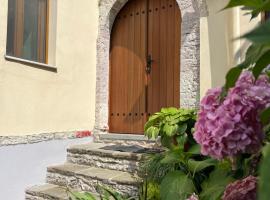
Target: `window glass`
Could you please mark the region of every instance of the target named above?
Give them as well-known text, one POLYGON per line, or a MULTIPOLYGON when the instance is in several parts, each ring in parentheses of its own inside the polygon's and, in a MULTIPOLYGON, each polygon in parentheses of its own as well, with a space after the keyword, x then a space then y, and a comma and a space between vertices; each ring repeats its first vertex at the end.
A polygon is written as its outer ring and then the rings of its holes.
POLYGON ((9 0, 8 17, 7 54, 8 55, 17 57, 37 62, 46 63, 47 51, 46 53, 47 35, 47 0, 9 0))

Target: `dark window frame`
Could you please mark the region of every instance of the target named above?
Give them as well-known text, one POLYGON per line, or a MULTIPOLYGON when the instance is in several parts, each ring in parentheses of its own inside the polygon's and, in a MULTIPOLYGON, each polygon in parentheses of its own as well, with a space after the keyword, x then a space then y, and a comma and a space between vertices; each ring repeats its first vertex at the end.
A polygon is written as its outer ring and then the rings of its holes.
POLYGON ((35 13, 36 19, 36 26, 34 27, 36 31, 35 36, 36 36, 35 45, 35 49, 33 46, 29 47, 30 51, 36 55, 31 58, 25 58, 23 55, 24 42, 26 42, 24 37, 26 33, 27 28, 24 26, 27 26, 24 21, 25 16, 24 12, 26 8, 25 6, 25 2, 30 0, 8 0, 8 20, 7 35, 6 54, 7 56, 31 61, 44 64, 48 64, 48 56, 49 34, 49 6, 50 0, 37 0, 36 15, 35 13))

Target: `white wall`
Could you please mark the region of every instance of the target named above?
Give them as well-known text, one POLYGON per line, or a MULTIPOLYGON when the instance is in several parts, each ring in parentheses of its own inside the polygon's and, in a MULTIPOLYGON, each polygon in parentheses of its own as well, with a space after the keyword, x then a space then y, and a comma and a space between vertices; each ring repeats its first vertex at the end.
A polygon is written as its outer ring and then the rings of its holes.
POLYGON ((83 138, 85 139, 51 141, 34 144, 12 146, 6 147, 1 147, 0 150, 0 199, 3 200, 24 200, 25 194, 25 190, 27 187, 39 184, 44 184, 46 176, 46 170, 48 166, 63 164, 66 160, 66 151, 67 147, 71 145, 91 142, 93 138, 83 138))

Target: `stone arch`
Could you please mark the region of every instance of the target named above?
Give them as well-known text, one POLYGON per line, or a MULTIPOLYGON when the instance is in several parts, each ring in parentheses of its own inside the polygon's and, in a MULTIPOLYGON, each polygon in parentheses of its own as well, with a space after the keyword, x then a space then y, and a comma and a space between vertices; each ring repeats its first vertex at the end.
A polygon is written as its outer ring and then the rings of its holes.
MULTIPOLYGON (((200 67, 200 15, 207 11, 201 11, 206 9, 205 0, 176 0, 182 13, 181 48, 181 62, 180 87, 180 100, 181 107, 197 107, 199 100, 199 87, 200 79, 199 81, 200 67)), ((108 127, 109 95, 109 59, 110 37, 111 28, 118 13, 121 9, 129 0, 99 0, 99 26, 97 44, 97 60, 96 91, 96 100, 95 131, 98 132, 103 131, 105 133, 108 127)))

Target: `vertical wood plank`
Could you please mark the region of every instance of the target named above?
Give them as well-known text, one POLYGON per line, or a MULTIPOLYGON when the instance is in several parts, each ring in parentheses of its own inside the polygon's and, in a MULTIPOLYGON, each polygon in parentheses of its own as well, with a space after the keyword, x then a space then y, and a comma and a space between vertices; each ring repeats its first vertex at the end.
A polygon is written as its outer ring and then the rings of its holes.
MULTIPOLYGON (((173 107, 174 105, 174 92, 175 94, 174 88, 174 63, 175 37, 175 23, 174 4, 175 0, 168 0, 167 2, 166 9, 167 15, 166 13, 167 21, 166 19, 167 27, 167 31, 166 35, 167 35, 166 53, 167 60, 166 58, 166 62, 167 82, 166 92, 167 101, 166 99, 167 105, 165 106, 169 107, 173 107)), ((176 74, 175 74, 176 77, 178 75, 176 74)))
POLYGON ((154 84, 153 90, 153 94, 152 92, 153 98, 153 109, 151 112, 151 114, 160 111, 161 105, 160 107, 161 99, 160 101, 161 91, 160 93, 161 86, 160 82, 161 70, 160 66, 161 62, 160 55, 160 47, 161 49, 160 42, 160 20, 161 4, 161 0, 154 0, 154 14, 153 21, 154 19, 153 32, 153 39, 154 43, 153 52, 153 60, 154 58, 153 67, 153 75, 152 73, 153 81, 153 86, 154 84))
POLYGON ((175 41, 174 52, 174 106, 176 107, 180 107, 180 70, 181 68, 180 63, 181 53, 180 55, 181 43, 181 13, 178 5, 176 1, 174 1, 174 11, 175 17, 174 15, 175 25, 175 33, 174 37, 175 41))
POLYGON ((138 70, 140 63, 139 53, 140 49, 140 17, 136 14, 138 11, 140 7, 139 6, 139 1, 135 1, 134 6, 133 14, 134 18, 133 28, 134 32, 134 58, 133 62, 134 68, 133 78, 134 76, 133 82, 134 80, 134 86, 132 94, 133 94, 133 122, 132 131, 135 132, 140 128, 139 123, 140 119, 138 114, 139 112, 139 104, 138 102, 140 93, 139 88, 139 72, 138 74, 139 68, 138 70))
MULTIPOLYGON (((140 15, 141 30, 140 35, 141 33, 141 43, 140 53, 141 61, 142 63, 140 68, 141 80, 141 89, 140 108, 140 113, 141 117, 140 130, 137 130, 141 133, 143 132, 145 121, 146 123, 145 109, 146 111, 146 103, 145 101, 146 97, 147 77, 145 72, 146 62, 146 57, 147 51, 146 53, 147 37, 147 26, 146 28, 147 22, 147 16, 145 13, 144 15, 140 15)), ((147 9, 146 11, 147 5, 147 1, 141 1, 141 5, 140 7, 141 13, 143 12, 147 13, 147 9)))
POLYGON ((131 1, 129 5, 129 8, 127 13, 128 31, 128 44, 127 48, 128 54, 128 62, 126 67, 127 73, 127 111, 128 111, 125 115, 125 120, 127 124, 127 132, 132 134, 133 130, 133 122, 134 110, 133 112, 134 96, 133 92, 134 86, 134 38, 134 22, 133 18, 134 4, 135 1, 131 1))
POLYGON ((167 97, 166 99, 167 91, 167 67, 166 69, 167 61, 167 34, 167 19, 166 4, 166 0, 161 0, 160 9, 160 22, 159 20, 160 26, 160 67, 159 65, 160 71, 160 108, 165 107, 167 107, 167 97))
MULTIPOLYGON (((151 56, 154 61, 153 49, 154 47, 153 29, 154 21, 154 13, 153 9, 154 5, 154 1, 153 0, 149 0, 148 13, 148 28, 147 43, 148 41, 147 55, 151 56)), ((153 80, 154 82, 153 71, 153 64, 152 67, 150 74, 147 74, 147 79, 148 89, 147 96, 148 94, 147 101, 148 101, 147 104, 148 104, 147 109, 147 113, 145 114, 151 113, 153 109, 153 105, 154 99, 153 100, 154 85, 153 80)))

